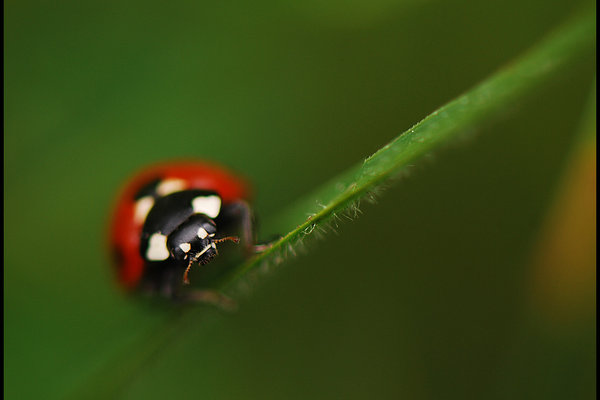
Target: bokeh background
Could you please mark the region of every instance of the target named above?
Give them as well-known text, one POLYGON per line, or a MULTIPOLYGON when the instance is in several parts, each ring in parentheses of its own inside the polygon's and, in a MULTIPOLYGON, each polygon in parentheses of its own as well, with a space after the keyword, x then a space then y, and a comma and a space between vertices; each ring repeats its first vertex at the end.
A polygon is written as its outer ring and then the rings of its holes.
POLYGON ((284 399, 595 398, 595 124, 583 123, 594 83, 595 53, 581 60, 529 100, 479 130, 477 135, 429 158, 382 195, 376 205, 363 205, 361 218, 345 224, 267 277, 233 316, 200 306, 179 317, 176 308, 136 301, 122 295, 115 286, 104 245, 107 220, 116 191, 127 176, 147 163, 181 157, 209 158, 239 170, 255 183, 257 215, 266 222, 295 200, 362 159, 449 100, 461 94, 543 38, 587 2, 524 0, 460 1, 434 0, 308 1, 298 2, 5 1, 4 272, 4 393, 9 398, 111 397, 134 399, 284 399))

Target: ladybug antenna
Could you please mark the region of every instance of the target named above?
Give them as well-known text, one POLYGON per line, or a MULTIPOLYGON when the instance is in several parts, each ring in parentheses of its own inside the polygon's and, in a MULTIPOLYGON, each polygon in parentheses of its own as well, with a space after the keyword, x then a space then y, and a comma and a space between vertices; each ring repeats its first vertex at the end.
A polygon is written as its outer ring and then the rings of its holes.
POLYGON ((237 237, 231 236, 227 237, 226 237, 218 239, 214 239, 213 242, 214 243, 219 243, 227 241, 231 241, 235 243, 239 243, 240 241, 241 240, 237 237))
POLYGON ((194 263, 194 259, 192 258, 190 258, 190 260, 186 269, 183 276, 183 283, 186 284, 186 285, 190 283, 188 276, 189 270, 190 270, 193 263, 194 263))

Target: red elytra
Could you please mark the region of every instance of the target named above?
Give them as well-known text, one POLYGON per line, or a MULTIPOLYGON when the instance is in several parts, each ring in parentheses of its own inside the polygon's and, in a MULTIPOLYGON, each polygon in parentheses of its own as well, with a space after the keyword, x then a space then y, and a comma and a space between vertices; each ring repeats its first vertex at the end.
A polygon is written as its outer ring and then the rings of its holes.
POLYGON ((185 181, 186 185, 185 189, 197 189, 214 191, 219 194, 224 204, 242 199, 247 200, 250 195, 250 188, 246 181, 222 166, 207 161, 179 161, 159 164, 144 169, 133 176, 126 184, 118 197, 110 228, 110 243, 112 250, 120 255, 118 262, 118 279, 123 286, 128 289, 134 289, 142 277, 144 269, 144 261, 140 253, 140 243, 143 224, 134 220, 135 196, 141 188, 151 181, 158 179, 180 179, 185 181))

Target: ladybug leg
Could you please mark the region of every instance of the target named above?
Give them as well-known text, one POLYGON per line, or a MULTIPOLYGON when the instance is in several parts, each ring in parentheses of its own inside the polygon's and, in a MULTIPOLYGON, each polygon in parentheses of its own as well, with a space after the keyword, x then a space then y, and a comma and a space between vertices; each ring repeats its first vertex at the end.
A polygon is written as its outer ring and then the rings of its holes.
POLYGON ((161 283, 158 287, 158 293, 162 296, 184 304, 206 304, 214 306, 224 311, 233 311, 237 310, 237 303, 232 299, 216 290, 204 289, 183 289, 182 284, 182 279, 183 269, 179 268, 166 268, 162 277, 161 283))
POLYGON ((195 289, 197 290, 189 290, 176 297, 176 299, 184 303, 207 304, 215 306, 224 311, 232 312, 237 310, 238 306, 236 301, 218 291, 205 289, 206 290, 195 289))
POLYGON ((241 242, 247 255, 250 255, 254 253, 254 246, 255 242, 254 235, 254 216, 251 208, 249 204, 242 200, 240 200, 229 204, 222 209, 222 217, 226 224, 237 225, 237 228, 240 229, 241 242))
POLYGON ((276 239, 265 243, 256 243, 255 236, 255 224, 256 226, 254 215, 250 206, 247 202, 241 200, 228 205, 223 209, 224 219, 236 221, 233 223, 238 226, 241 231, 241 241, 248 256, 266 251, 272 246, 275 241, 281 239, 279 234, 276 239))
POLYGON ((181 281, 179 268, 175 268, 170 265, 163 270, 160 279, 156 283, 160 295, 166 298, 175 298, 181 286, 181 281))
POLYGON ((265 251, 271 248, 275 242, 281 239, 282 237, 281 235, 277 235, 275 238, 265 243, 256 244, 252 247, 255 253, 260 253, 265 251))

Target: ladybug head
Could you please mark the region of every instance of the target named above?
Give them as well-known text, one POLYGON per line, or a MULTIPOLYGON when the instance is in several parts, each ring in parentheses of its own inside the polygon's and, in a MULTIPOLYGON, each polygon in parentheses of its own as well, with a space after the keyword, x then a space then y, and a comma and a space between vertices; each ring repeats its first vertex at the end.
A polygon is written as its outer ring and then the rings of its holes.
POLYGON ((210 218, 202 214, 195 214, 190 217, 173 231, 168 237, 167 246, 173 259, 187 266, 183 279, 185 284, 189 283, 187 275, 191 267, 195 262, 204 265, 210 262, 218 253, 216 244, 225 241, 230 241, 239 242, 238 237, 215 238, 217 230, 215 222, 210 218))

